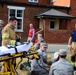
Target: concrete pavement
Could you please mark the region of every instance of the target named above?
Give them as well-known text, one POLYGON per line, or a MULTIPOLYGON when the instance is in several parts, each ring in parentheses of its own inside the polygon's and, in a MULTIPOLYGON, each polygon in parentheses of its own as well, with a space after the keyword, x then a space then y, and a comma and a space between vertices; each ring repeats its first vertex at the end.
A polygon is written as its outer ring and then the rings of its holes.
POLYGON ((48 44, 48 47, 47 52, 49 52, 53 53, 59 50, 60 49, 68 49, 68 45, 66 44, 48 44))

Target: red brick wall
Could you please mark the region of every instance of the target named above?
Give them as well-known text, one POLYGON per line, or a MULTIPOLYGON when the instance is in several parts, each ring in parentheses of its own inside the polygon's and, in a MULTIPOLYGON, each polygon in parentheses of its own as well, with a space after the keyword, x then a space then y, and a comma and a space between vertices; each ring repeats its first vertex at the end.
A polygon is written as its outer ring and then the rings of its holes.
POLYGON ((48 5, 49 4, 49 0, 39 0, 38 4, 39 3, 40 4, 44 4, 48 5))
POLYGON ((75 16, 76 16, 76 0, 71 0, 70 5, 71 5, 71 9, 70 14, 71 14, 75 16))
MULTIPOLYGON (((46 1, 42 0, 38 0, 38 4, 46 4, 46 6, 49 2, 49 0, 44 0, 46 1)), ((20 2, 30 2, 27 0, 15 0, 13 1, 20 2)), ((34 2, 33 1, 33 3, 34 3, 34 2)))
POLYGON ((69 28, 70 24, 68 24, 72 21, 70 20, 69 20, 66 26, 68 26, 66 30, 53 30, 49 29, 49 19, 44 19, 44 36, 45 40, 49 43, 67 43, 68 41, 70 30, 70 26, 69 28))
POLYGON ((28 0, 15 0, 13 1, 20 2, 28 2, 28 0))
POLYGON ((7 16, 8 12, 7 7, 8 6, 0 4, 0 19, 4 20, 4 26, 7 24, 8 20, 8 14, 7 16))
MULTIPOLYGON (((70 0, 71 2, 70 3, 71 7, 70 14, 76 17, 76 0, 70 0)), ((74 26, 76 22, 76 19, 75 19, 71 21, 71 27, 70 27, 72 31, 74 28, 74 26)))

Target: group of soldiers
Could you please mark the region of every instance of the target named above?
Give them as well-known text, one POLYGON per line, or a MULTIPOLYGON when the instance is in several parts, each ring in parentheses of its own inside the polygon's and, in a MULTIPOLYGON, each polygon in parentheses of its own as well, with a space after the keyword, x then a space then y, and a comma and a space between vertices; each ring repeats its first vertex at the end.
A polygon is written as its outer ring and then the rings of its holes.
MULTIPOLYGON (((28 34, 28 37, 27 42, 33 42, 34 48, 34 50, 37 50, 39 58, 37 59, 38 58, 33 58, 31 62, 31 75, 74 75, 73 72, 74 74, 74 70, 76 70, 76 37, 75 39, 76 35, 76 29, 72 32, 69 39, 68 46, 72 52, 73 53, 71 57, 71 64, 65 60, 65 59, 67 55, 67 51, 64 49, 60 49, 58 53, 58 55, 54 55, 59 57, 57 59, 56 57, 53 63, 51 60, 49 64, 47 61, 47 55, 46 50, 48 46, 45 40, 43 39, 42 34, 39 34, 43 29, 42 30, 37 32, 36 34, 35 31, 35 30, 32 23, 28 26, 30 27, 28 34), (47 70, 46 67, 47 69, 50 65, 50 71, 47 70), (34 39, 35 37, 36 35, 36 39, 34 39), (72 45, 71 47, 71 43, 72 41, 72 45)), ((0 41, 1 44, 0 45, 4 46, 9 45, 11 45, 16 46, 17 44, 18 39, 19 41, 19 37, 14 30, 15 26, 16 26, 17 20, 15 17, 11 17, 8 24, 3 28, 3 24, 5 23, 1 20, 0 21, 0 27, 1 25, 0 34, 1 34, 0 37, 1 38, 0 41)), ((76 28, 76 24, 75 27, 76 28)))

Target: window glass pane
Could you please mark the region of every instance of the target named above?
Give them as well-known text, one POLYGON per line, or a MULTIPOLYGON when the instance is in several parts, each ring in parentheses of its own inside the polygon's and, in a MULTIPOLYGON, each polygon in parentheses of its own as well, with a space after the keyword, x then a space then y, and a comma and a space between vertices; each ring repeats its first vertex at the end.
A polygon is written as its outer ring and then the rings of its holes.
POLYGON ((17 29, 21 29, 22 27, 22 19, 18 19, 17 28, 17 29))
POLYGON ((21 32, 23 31, 23 19, 24 9, 26 8, 22 7, 18 7, 12 6, 8 6, 8 14, 9 12, 8 17, 8 23, 11 16, 13 16, 17 18, 18 20, 17 24, 16 25, 15 30, 21 32))
POLYGON ((17 17, 22 17, 22 10, 17 10, 17 17))
POLYGON ((32 0, 28 0, 32 2, 34 1, 32 0))
POLYGON ((54 21, 50 21, 50 28, 54 28, 55 22, 54 21))
POLYGON ((39 0, 29 0, 29 2, 37 2, 39 0))
POLYGON ((14 9, 10 9, 10 16, 15 16, 15 10, 14 9))
POLYGON ((33 0, 36 2, 38 0, 33 0))

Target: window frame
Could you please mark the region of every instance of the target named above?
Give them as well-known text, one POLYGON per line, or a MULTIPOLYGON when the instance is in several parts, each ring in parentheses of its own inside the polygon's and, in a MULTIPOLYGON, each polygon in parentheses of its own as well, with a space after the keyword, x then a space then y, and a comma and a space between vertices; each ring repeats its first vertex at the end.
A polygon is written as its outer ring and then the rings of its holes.
POLYGON ((50 29, 55 29, 55 20, 50 20, 50 29), (52 22, 54 22, 53 27, 52 26, 52 22))
POLYGON ((54 30, 59 30, 59 19, 50 19, 49 22, 49 29, 54 30), (54 28, 50 28, 51 22, 52 21, 54 21, 54 28))
POLYGON ((9 23, 10 13, 10 9, 14 9, 16 12, 15 11, 15 16, 17 19, 21 19, 22 20, 21 29, 20 30, 16 28, 18 27, 16 25, 15 31, 18 32, 23 32, 23 23, 24 13, 25 7, 13 6, 7 6, 8 10, 8 21, 9 23), (22 17, 17 17, 17 10, 22 10, 22 17))
POLYGON ((38 3, 38 0, 37 1, 33 0, 34 1, 28 0, 29 2, 33 2, 38 3))
POLYGON ((52 0, 53 4, 56 0, 52 0))

